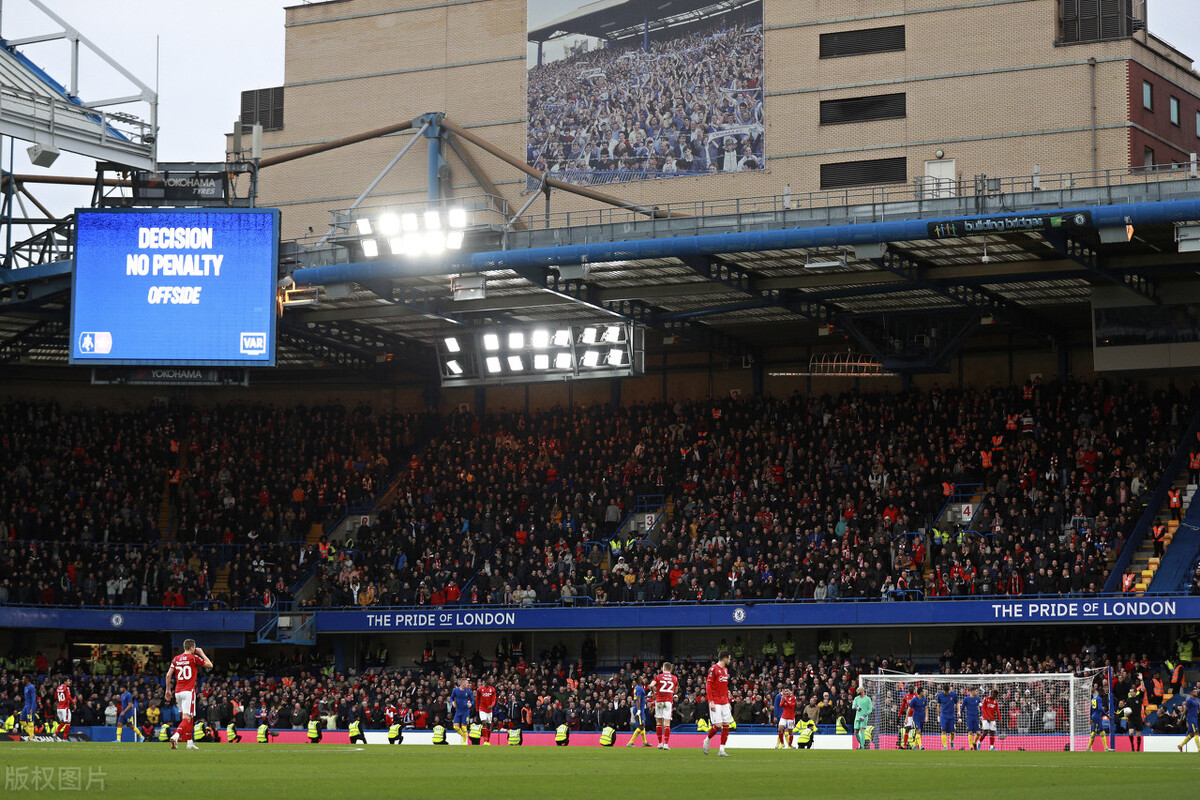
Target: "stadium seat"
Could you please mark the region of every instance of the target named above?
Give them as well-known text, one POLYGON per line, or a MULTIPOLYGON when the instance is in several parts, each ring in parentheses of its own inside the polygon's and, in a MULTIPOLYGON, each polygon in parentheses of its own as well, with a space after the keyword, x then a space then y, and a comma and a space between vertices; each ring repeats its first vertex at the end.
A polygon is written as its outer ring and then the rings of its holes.
POLYGON ((1145 569, 1141 571, 1141 585, 1149 585, 1153 578, 1154 574, 1154 570, 1150 569, 1145 569))
POLYGON ((1178 529, 1179 525, 1179 521, 1175 520, 1171 520, 1167 522, 1167 532, 1172 534, 1178 529))
POLYGON ((1134 588, 1134 591, 1138 593, 1143 593, 1146 591, 1147 585, 1146 583, 1137 583, 1134 588))

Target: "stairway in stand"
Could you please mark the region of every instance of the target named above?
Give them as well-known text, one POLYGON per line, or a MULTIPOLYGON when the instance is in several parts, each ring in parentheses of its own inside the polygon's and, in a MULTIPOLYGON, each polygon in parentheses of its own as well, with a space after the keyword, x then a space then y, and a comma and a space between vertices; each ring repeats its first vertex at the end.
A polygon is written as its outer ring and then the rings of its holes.
MULTIPOLYGON (((160 506, 157 522, 162 541, 167 542, 175 541, 177 534, 179 521, 177 516, 172 516, 171 489, 171 469, 168 469, 163 486, 163 499, 160 506)), ((173 469, 179 472, 179 488, 187 477, 184 471, 186 463, 187 441, 181 441, 173 469)))
POLYGON ((157 527, 162 541, 172 541, 174 538, 174 532, 171 527, 171 489, 169 473, 164 479, 162 490, 162 498, 157 519, 157 527))
POLYGON ((214 597, 228 596, 229 592, 229 579, 230 567, 227 565, 218 568, 213 579, 212 593, 214 597))
MULTIPOLYGON (((1154 557, 1153 537, 1147 534, 1131 562, 1127 571, 1135 576, 1134 591, 1139 594, 1144 593, 1152 581, 1161 559, 1154 557)), ((1170 547, 1180 523, 1171 518, 1169 505, 1164 505, 1159 511, 1152 524, 1162 524, 1166 525, 1165 547, 1170 547)), ((1185 471, 1173 480, 1172 487, 1183 495, 1182 506, 1185 514, 1198 487, 1188 483, 1189 473, 1185 471)))

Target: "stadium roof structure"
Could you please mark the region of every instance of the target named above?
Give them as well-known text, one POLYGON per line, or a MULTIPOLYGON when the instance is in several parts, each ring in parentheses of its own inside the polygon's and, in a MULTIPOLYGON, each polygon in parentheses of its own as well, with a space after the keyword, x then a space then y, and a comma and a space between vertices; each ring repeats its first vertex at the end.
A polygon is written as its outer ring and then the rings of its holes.
POLYGON ((649 21, 652 31, 663 26, 653 24, 680 18, 698 20, 736 10, 746 6, 760 4, 762 0, 659 0, 655 3, 644 0, 596 0, 550 22, 527 31, 527 40, 531 42, 547 41, 565 35, 576 34, 608 39, 617 33, 640 28, 649 21))
MULTIPOLYGON (((1010 192, 914 200, 911 188, 854 195, 780 197, 698 203, 687 208, 661 207, 667 218, 638 219, 633 212, 609 209, 540 217, 524 217, 525 230, 481 226, 469 233, 469 250, 454 260, 364 259, 350 225, 317 247, 285 242, 280 258, 298 287, 312 290, 313 303, 284 312, 276 359, 280 367, 376 368, 383 361, 422 380, 436 371, 435 343, 470 326, 551 323, 583 324, 622 318, 646 327, 647 354, 705 352, 780 368, 808 363, 806 354, 851 348, 871 354, 888 372, 943 372, 965 341, 991 338, 995 347, 1090 344, 1092 296, 1106 292, 1131 306, 1160 303, 1182 285, 1195 285, 1200 253, 1179 251, 1179 230, 1200 223, 1200 180, 1184 172, 1158 178, 1122 172, 1111 184, 1081 189, 1079 176, 1062 177, 1061 188, 1046 186, 1055 178, 1041 175, 1042 188, 1010 192), (486 296, 457 300, 451 275, 482 275, 486 296)), ((66 295, 61 263, 13 271, 0 286, 0 363, 66 364, 66 295)))
POLYGON ((62 30, 56 32, 11 39, 0 38, 0 133, 40 145, 51 150, 64 150, 97 160, 149 171, 155 167, 157 93, 38 0, 28 0, 62 30), (79 97, 79 51, 82 44, 133 85, 134 93, 126 96, 85 101, 79 97), (18 48, 22 46, 58 40, 71 42, 70 85, 60 84, 18 48), (144 120, 127 111, 111 111, 108 107, 144 103, 149 109, 149 120, 144 120))
MULTIPOLYGON (((475 328, 557 323, 592 325, 619 319, 644 329, 647 363, 664 364, 676 354, 795 372, 820 354, 854 349, 865 356, 837 362, 869 375, 945 372, 964 345, 992 352, 1092 346, 1092 302, 1134 307, 1200 298, 1200 177, 1189 166, 959 181, 946 185, 898 184, 813 193, 646 206, 537 173, 521 160, 435 113, 262 160, 260 169, 402 130, 439 128, 486 192, 474 197, 445 197, 440 186, 430 187, 438 205, 463 207, 471 217, 462 250, 424 257, 385 254, 393 242, 377 240, 368 254, 361 218, 428 210, 428 203, 407 207, 365 191, 352 208, 335 212, 327 234, 281 245, 279 276, 291 278, 278 328, 277 366, 294 369, 381 371, 392 381, 426 382, 438 376, 437 346, 445 337, 475 328), (474 144, 537 181, 514 214, 462 144, 474 144), (537 200, 552 190, 574 192, 597 202, 590 210, 531 212, 537 200)), ((0 364, 65 365, 72 249, 70 219, 12 248, 10 261, 19 268, 0 271, 0 364)), ((690 179, 711 195, 720 191, 721 176, 703 176, 690 179)))

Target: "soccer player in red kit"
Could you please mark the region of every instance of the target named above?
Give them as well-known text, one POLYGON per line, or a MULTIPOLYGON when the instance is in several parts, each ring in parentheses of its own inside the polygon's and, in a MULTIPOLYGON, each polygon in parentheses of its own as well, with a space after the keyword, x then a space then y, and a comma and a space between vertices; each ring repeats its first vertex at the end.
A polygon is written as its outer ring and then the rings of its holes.
POLYGON ((911 744, 910 739, 913 729, 912 715, 910 705, 912 698, 916 695, 914 686, 909 687, 903 697, 899 711, 900 723, 902 727, 902 732, 899 747, 899 749, 907 749, 911 744))
POLYGON ((786 688, 781 692, 780 703, 780 716, 778 722, 778 745, 783 746, 785 731, 787 738, 786 745, 789 749, 793 747, 796 706, 796 698, 791 689, 786 688))
POLYGON ((985 736, 990 739, 990 750, 995 750, 995 739, 999 715, 998 690, 993 689, 989 695, 984 699, 981 707, 982 727, 982 733, 977 740, 977 748, 985 736))
POLYGON ((729 676, 727 668, 731 657, 730 651, 723 650, 718 653, 717 662, 710 667, 706 681, 706 693, 709 706, 710 728, 703 743, 703 753, 709 754, 709 740, 719 732, 721 737, 718 756, 728 757, 725 747, 728 738, 732 716, 729 689, 729 676))
POLYGON ((476 695, 476 707, 478 712, 481 728, 481 745, 490 745, 490 737, 493 719, 493 712, 496 702, 496 688, 491 685, 485 679, 477 690, 476 695))
POLYGON ((173 658, 166 674, 165 695, 167 703, 173 698, 178 705, 182 719, 180 724, 171 737, 172 750, 176 748, 176 743, 180 741, 186 742, 186 749, 199 750, 192 739, 193 722, 196 706, 195 700, 197 673, 198 667, 213 668, 213 663, 196 644, 195 640, 190 638, 183 641, 183 652, 173 658))
POLYGON ((70 690, 71 680, 68 676, 63 681, 56 689, 55 693, 57 708, 57 719, 60 724, 59 733, 62 740, 66 741, 69 735, 72 718, 72 710, 76 702, 70 690))
POLYGON ((678 680, 673 674, 673 665, 669 662, 663 662, 661 673, 654 679, 656 731, 659 749, 669 750, 670 727, 673 711, 673 701, 678 688, 678 680))

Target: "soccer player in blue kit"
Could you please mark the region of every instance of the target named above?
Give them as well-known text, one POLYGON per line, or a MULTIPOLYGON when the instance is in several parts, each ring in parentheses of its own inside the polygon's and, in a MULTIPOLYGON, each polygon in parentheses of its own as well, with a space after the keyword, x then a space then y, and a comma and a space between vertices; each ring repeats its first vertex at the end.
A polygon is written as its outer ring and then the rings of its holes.
POLYGON ((926 711, 928 700, 925 696, 924 687, 917 687, 915 696, 910 701, 909 706, 912 712, 914 742, 910 742, 910 746, 914 749, 923 750, 922 731, 926 716, 926 711))
POLYGON ((965 725, 968 732, 968 749, 976 749, 981 738, 980 732, 980 709, 981 701, 974 686, 967 689, 967 695, 962 702, 962 709, 965 725))
POLYGON ((1196 738, 1200 749, 1200 688, 1193 688, 1185 702, 1186 718, 1186 738, 1177 748, 1181 753, 1192 738, 1196 738))
POLYGON ((954 749, 955 728, 958 702, 958 695, 949 684, 943 686, 942 691, 938 693, 935 699, 939 706, 939 720, 942 742, 942 750, 954 749))
POLYGON ((626 747, 634 747, 639 737, 641 738, 643 747, 650 747, 646 733, 646 722, 648 715, 648 710, 645 687, 639 679, 634 685, 632 692, 633 698, 631 723, 634 730, 631 738, 626 747))
POLYGON ((468 726, 471 709, 474 703, 474 695, 470 689, 468 680, 462 679, 459 685, 451 692, 451 700, 454 706, 453 728, 461 735, 463 745, 469 745, 469 733, 468 726))
POLYGON ((119 744, 123 739, 122 731, 125 726, 129 726, 133 734, 133 742, 144 741, 144 737, 138 729, 136 719, 137 703, 127 685, 120 696, 119 703, 119 712, 116 736, 116 740, 119 744))
POLYGON ((34 723, 34 719, 37 709, 37 699, 35 687, 31 678, 26 677, 23 694, 24 698, 24 705, 21 714, 21 722, 26 731, 28 736, 33 736, 35 730, 34 723))
POLYGON ((1091 750, 1096 737, 1100 735, 1105 753, 1109 750, 1107 738, 1104 730, 1103 721, 1106 715, 1106 705, 1099 688, 1098 684, 1094 689, 1090 707, 1091 734, 1089 740, 1089 750, 1091 750))

